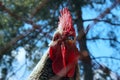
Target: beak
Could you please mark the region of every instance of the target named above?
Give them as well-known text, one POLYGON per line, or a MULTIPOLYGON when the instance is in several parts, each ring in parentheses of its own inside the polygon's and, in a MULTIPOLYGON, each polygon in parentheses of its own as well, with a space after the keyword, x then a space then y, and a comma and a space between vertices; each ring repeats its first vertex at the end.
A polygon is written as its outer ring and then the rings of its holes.
POLYGON ((73 43, 74 45, 76 41, 76 37, 72 36, 70 36, 67 38, 67 42, 72 45, 73 43))

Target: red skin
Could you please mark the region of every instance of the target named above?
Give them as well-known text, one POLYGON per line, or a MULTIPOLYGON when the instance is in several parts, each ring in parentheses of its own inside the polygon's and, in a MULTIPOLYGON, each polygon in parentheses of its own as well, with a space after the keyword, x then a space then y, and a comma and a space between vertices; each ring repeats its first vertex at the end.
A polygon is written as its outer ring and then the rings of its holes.
MULTIPOLYGON (((75 69, 79 55, 78 50, 75 45, 76 44, 71 42, 73 41, 67 40, 59 40, 61 39, 57 40, 57 42, 54 46, 50 46, 49 55, 50 59, 53 61, 52 64, 52 68, 54 73, 60 76, 73 77, 75 72, 75 69)), ((60 35, 55 35, 55 39, 56 37, 59 38, 60 38, 60 35)))

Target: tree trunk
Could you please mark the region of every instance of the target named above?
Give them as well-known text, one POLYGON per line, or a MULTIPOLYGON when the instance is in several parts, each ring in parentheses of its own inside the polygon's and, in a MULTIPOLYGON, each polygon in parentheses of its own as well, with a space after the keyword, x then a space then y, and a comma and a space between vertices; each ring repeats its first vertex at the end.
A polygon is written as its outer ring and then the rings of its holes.
POLYGON ((77 26, 78 30, 77 28, 78 32, 77 30, 78 34, 78 41, 80 50, 82 54, 81 54, 83 58, 82 61, 83 61, 84 73, 84 80, 93 80, 93 74, 91 60, 88 49, 87 50, 86 39, 86 35, 82 36, 82 39, 81 36, 82 35, 84 34, 84 30, 82 16, 81 6, 79 5, 83 5, 79 3, 81 2, 75 2, 75 4, 76 4, 74 8, 77 10, 76 13, 77 18, 76 22, 77 26))

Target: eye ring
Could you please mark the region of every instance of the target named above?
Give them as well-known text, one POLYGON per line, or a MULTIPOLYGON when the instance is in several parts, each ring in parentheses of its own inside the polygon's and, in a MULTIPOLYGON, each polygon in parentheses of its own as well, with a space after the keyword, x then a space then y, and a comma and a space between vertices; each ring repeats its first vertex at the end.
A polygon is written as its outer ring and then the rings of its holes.
POLYGON ((60 39, 60 33, 59 35, 58 33, 54 35, 53 40, 54 41, 56 41, 60 39))

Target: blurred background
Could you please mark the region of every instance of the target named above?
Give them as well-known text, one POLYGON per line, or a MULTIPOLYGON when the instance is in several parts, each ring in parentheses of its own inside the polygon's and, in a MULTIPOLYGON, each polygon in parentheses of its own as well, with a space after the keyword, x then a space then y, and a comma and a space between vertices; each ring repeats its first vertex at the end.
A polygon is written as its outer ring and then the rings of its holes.
MULTIPOLYGON (((73 18, 73 22, 76 32, 77 36, 81 35, 80 32, 82 30, 86 30, 87 26, 90 25, 90 28, 84 39, 82 41, 78 39, 77 40, 76 45, 78 49, 82 51, 86 50, 89 52, 92 62, 92 70, 94 78, 94 80, 120 80, 120 7, 119 0, 0 0, 0 80, 26 80, 26 79, 35 66, 41 58, 42 55, 47 51, 48 47, 48 45, 52 39, 53 34, 55 31, 58 25, 58 21, 60 13, 59 12, 62 8, 67 7, 68 7, 70 11, 73 18), (112 8, 108 8, 112 5, 113 5, 112 8), (106 9, 109 12, 105 12, 106 9), (106 13, 102 14, 100 14, 104 12, 106 13), (119 2, 114 2, 117 1, 119 2)), ((79 60, 80 69, 80 73, 81 79, 85 80, 84 79, 84 75, 85 71, 84 65, 81 60, 80 62, 79 60)))

